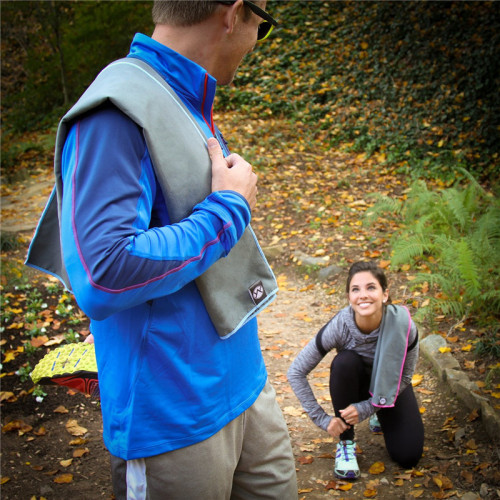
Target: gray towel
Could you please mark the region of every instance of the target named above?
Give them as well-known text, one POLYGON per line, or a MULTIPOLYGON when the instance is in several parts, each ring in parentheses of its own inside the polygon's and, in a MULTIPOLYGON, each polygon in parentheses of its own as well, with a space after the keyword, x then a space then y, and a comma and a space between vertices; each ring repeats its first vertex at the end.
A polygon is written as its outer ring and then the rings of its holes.
MULTIPOLYGON (((167 204, 168 213, 173 223, 180 221, 191 213, 194 206, 205 198, 211 191, 211 164, 206 145, 207 138, 190 113, 172 89, 158 73, 146 63, 137 59, 126 58, 114 62, 105 68, 73 107, 60 122, 56 141, 55 160, 56 187, 42 216, 29 249, 26 264, 57 276, 67 288, 71 288, 62 257, 59 222, 62 189, 61 172, 61 155, 67 133, 72 122, 84 113, 108 101, 112 103, 142 127, 155 171, 167 204)), ((278 288, 274 275, 268 264, 252 229, 249 225, 241 238, 228 255, 211 266, 196 282, 210 317, 220 337, 227 339, 275 298, 278 288)))

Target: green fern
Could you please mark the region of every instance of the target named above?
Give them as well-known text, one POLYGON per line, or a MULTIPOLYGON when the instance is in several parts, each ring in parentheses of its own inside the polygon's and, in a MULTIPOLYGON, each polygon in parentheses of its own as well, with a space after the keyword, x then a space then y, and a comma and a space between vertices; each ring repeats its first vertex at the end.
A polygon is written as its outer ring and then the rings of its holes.
POLYGON ((405 201, 379 196, 371 212, 371 219, 383 216, 399 225, 400 229, 393 234, 391 241, 393 252, 391 263, 395 267, 403 265, 425 263, 430 272, 417 273, 414 286, 426 282, 430 285, 429 306, 419 312, 419 316, 437 313, 460 319, 465 316, 481 321, 498 321, 500 314, 500 202, 484 190, 468 173, 469 182, 467 186, 450 188, 439 191, 431 191, 421 179, 412 184, 405 201))
POLYGON ((411 263, 415 258, 419 258, 432 251, 433 246, 431 242, 419 233, 404 237, 399 238, 393 237, 393 254, 392 263, 396 266, 400 266, 404 264, 411 263))

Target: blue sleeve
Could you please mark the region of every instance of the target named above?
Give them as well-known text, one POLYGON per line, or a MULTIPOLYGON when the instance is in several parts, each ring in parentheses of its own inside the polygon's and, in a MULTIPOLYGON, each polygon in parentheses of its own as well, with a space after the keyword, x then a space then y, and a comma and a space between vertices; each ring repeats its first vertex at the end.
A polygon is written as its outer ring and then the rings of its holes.
POLYGON ((118 311, 176 291, 198 277, 220 258, 226 256, 242 235, 250 219, 250 210, 245 199, 233 191, 220 191, 213 193, 193 208, 193 212, 179 223, 170 224, 161 191, 156 179, 142 131, 134 122, 112 106, 108 106, 82 119, 73 125, 66 139, 62 160, 63 198, 61 226, 64 260, 77 301, 86 314, 94 319, 102 319, 118 311))

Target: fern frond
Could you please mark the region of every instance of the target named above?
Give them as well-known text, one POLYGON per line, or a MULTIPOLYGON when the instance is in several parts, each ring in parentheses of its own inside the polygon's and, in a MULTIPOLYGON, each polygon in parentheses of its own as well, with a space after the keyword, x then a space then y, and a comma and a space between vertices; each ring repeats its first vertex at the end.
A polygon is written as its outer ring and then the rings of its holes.
POLYGON ((371 207, 368 213, 365 218, 365 223, 369 224, 382 215, 386 215, 393 219, 401 213, 403 204, 401 200, 387 196, 375 193, 371 196, 377 199, 376 203, 371 207))
POLYGON ((500 316, 500 290, 492 290, 481 294, 480 301, 478 305, 475 309, 479 311, 482 315, 486 316, 490 315, 495 316, 500 316))
POLYGON ((443 315, 447 316, 451 316, 456 318, 460 318, 464 316, 466 312, 466 309, 463 302, 455 300, 451 300, 436 300, 435 306, 443 315))
POLYGON ((447 215, 449 226, 458 225, 461 233, 465 232, 469 226, 472 219, 472 215, 465 203, 466 196, 464 191, 461 192, 452 188, 442 192, 442 197, 446 205, 448 214, 447 215))
POLYGON ((475 260, 475 255, 468 244, 467 239, 463 238, 458 241, 455 241, 450 245, 448 254, 450 258, 449 263, 463 281, 466 289, 466 295, 472 298, 479 292, 479 275, 477 266, 475 260))
POLYGON ((431 243, 419 234, 408 236, 407 234, 406 237, 395 237, 395 242, 393 248, 393 252, 392 263, 396 266, 412 262, 414 258, 422 257, 425 253, 429 252, 432 247, 431 243))

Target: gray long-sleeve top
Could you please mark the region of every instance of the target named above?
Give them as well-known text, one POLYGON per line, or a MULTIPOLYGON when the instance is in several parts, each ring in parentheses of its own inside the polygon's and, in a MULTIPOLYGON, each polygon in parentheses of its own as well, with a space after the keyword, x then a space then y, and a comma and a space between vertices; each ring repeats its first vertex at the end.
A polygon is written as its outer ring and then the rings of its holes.
MULTIPOLYGON (((338 352, 349 349, 357 352, 367 364, 373 365, 374 356, 380 329, 378 328, 368 334, 362 333, 357 326, 354 319, 354 310, 349 306, 340 311, 321 329, 317 336, 320 336, 320 344, 323 348, 323 353, 318 349, 316 337, 311 340, 298 355, 289 368, 287 375, 291 387, 307 413, 314 423, 326 431, 333 417, 324 411, 316 399, 307 378, 308 374, 316 367, 327 353, 334 349, 338 352)), ((418 358, 418 333, 416 325, 412 322, 408 342, 408 349, 403 369, 399 394, 410 384, 418 358)), ((360 422, 368 418, 378 410, 368 399, 354 404, 358 412, 360 422)))

